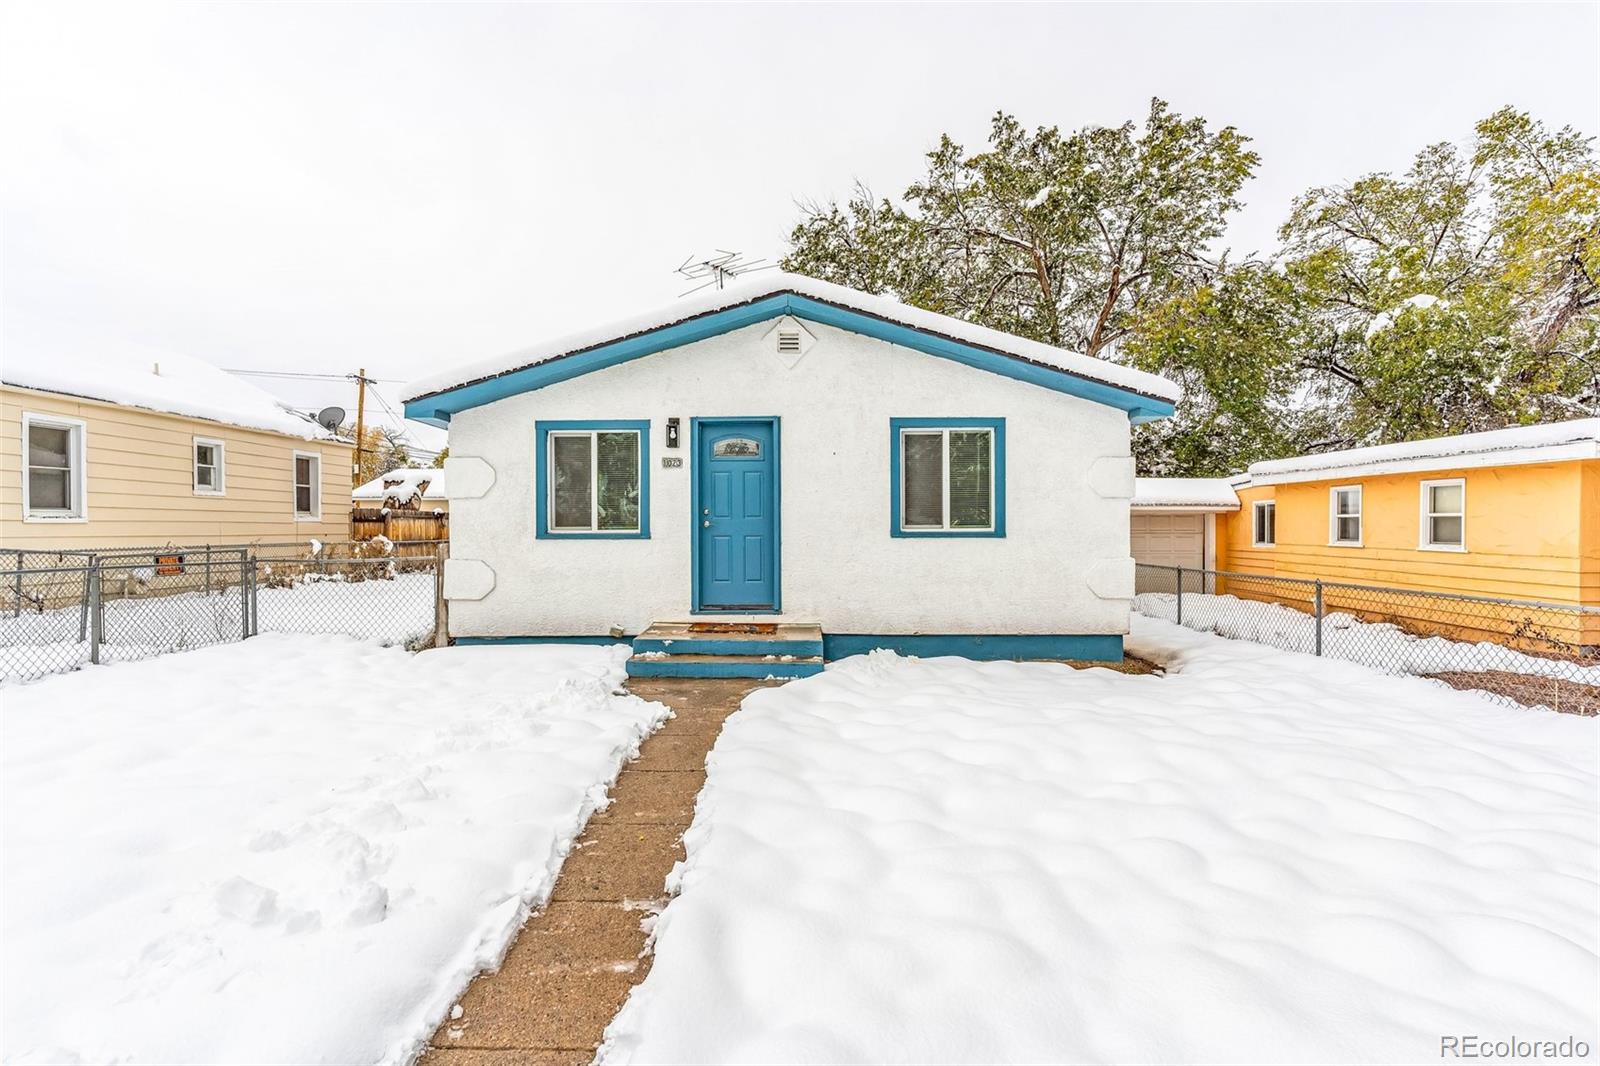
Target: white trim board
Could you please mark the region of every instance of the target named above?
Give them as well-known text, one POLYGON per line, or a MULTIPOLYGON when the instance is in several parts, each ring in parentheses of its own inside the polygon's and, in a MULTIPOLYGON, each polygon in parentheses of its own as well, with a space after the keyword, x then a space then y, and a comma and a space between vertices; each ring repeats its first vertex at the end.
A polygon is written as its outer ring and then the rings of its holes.
POLYGON ((1600 459, 1600 441, 1576 441, 1563 444, 1521 449, 1506 449, 1349 464, 1277 473, 1251 473, 1249 485, 1256 486, 1337 480, 1359 477, 1455 470, 1600 459))

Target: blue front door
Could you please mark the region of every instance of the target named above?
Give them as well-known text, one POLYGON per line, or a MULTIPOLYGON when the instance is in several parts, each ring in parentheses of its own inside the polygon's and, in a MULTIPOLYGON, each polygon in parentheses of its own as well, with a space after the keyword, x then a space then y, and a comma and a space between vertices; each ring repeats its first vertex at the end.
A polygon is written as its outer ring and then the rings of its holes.
POLYGON ((697 485, 696 608, 701 610, 770 611, 777 609, 778 579, 777 492, 777 421, 770 419, 708 419, 699 421, 695 456, 697 485))

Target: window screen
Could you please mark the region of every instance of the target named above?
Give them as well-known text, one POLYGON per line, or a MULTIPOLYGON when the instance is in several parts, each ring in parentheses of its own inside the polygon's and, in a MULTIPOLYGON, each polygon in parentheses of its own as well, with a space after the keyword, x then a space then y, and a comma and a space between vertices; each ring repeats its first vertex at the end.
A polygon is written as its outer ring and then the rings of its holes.
POLYGON ((70 511, 74 508, 72 460, 72 430, 66 427, 30 424, 28 430, 29 509, 35 511, 70 511))
POLYGON ((552 432, 549 437, 550 488, 549 493, 549 528, 556 532, 629 532, 641 529, 641 437, 635 430, 552 432))
POLYGON ((1254 514, 1255 526, 1254 535, 1255 543, 1259 545, 1275 545, 1275 502, 1259 502, 1254 505, 1254 514))
POLYGON ((901 433, 901 507, 900 528, 907 531, 981 531, 995 528, 995 462, 994 431, 988 428, 950 428, 904 429, 901 433))
POLYGON ((1461 547, 1464 542, 1464 484, 1459 481, 1426 485, 1425 496, 1427 515, 1427 542, 1429 546, 1450 547, 1461 547))
POLYGON ((904 498, 901 523, 907 528, 944 528, 943 496, 944 484, 944 441, 942 432, 906 432, 902 439, 904 452, 902 470, 904 498))
POLYGON ((317 502, 318 459, 313 456, 295 456, 295 509, 298 514, 307 515, 315 514, 317 510, 317 502))
POLYGON ((1340 543, 1359 543, 1361 539, 1361 490, 1357 488, 1333 489, 1334 505, 1334 541, 1340 543))
POLYGON ((553 477, 551 526, 558 529, 587 530, 592 528, 593 511, 592 480, 592 434, 554 434, 551 438, 551 464, 553 477))
POLYGON ((598 469, 596 494, 598 501, 598 528, 602 530, 635 530, 639 528, 640 483, 639 438, 637 432, 601 432, 597 434, 598 469))

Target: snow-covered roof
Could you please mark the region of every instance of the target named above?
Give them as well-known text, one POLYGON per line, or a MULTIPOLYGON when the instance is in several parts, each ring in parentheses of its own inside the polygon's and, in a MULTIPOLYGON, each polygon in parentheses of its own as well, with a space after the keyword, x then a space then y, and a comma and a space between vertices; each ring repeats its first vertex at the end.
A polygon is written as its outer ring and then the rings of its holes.
POLYGON ((329 439, 334 436, 308 418, 290 410, 260 388, 199 359, 123 341, 106 341, 52 329, 7 327, 0 369, 0 383, 191 417, 247 428, 266 430, 307 439, 329 439))
POLYGON ((352 490, 352 499, 382 501, 386 503, 404 504, 419 496, 424 500, 446 500, 444 471, 440 468, 402 468, 390 471, 352 490))
POLYGON ((1229 478, 1136 478, 1135 493, 1131 504, 1135 508, 1182 509, 1200 511, 1238 510, 1240 503, 1229 478))
POLYGON ((720 290, 710 289, 643 312, 487 360, 478 361, 417 380, 406 386, 402 397, 408 402, 525 369, 780 294, 792 294, 1019 359, 1029 363, 1172 404, 1182 396, 1180 386, 1157 375, 1027 339, 878 296, 796 274, 771 272, 753 275, 720 290))
POLYGON ((1252 464, 1248 471, 1252 485, 1332 479, 1360 475, 1454 469, 1600 458, 1600 418, 1590 418, 1301 456, 1252 464))

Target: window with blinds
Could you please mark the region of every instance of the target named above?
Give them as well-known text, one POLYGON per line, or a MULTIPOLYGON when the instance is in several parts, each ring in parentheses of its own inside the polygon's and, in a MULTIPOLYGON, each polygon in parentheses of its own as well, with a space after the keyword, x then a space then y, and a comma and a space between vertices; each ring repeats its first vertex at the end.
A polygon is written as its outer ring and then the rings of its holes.
POLYGON ((548 436, 549 492, 548 510, 550 531, 563 533, 640 532, 641 500, 641 436, 636 430, 552 431, 548 436))
POLYGON ((922 427, 902 429, 899 440, 901 480, 900 529, 909 532, 955 531, 978 532, 995 530, 995 430, 987 427, 922 427))

